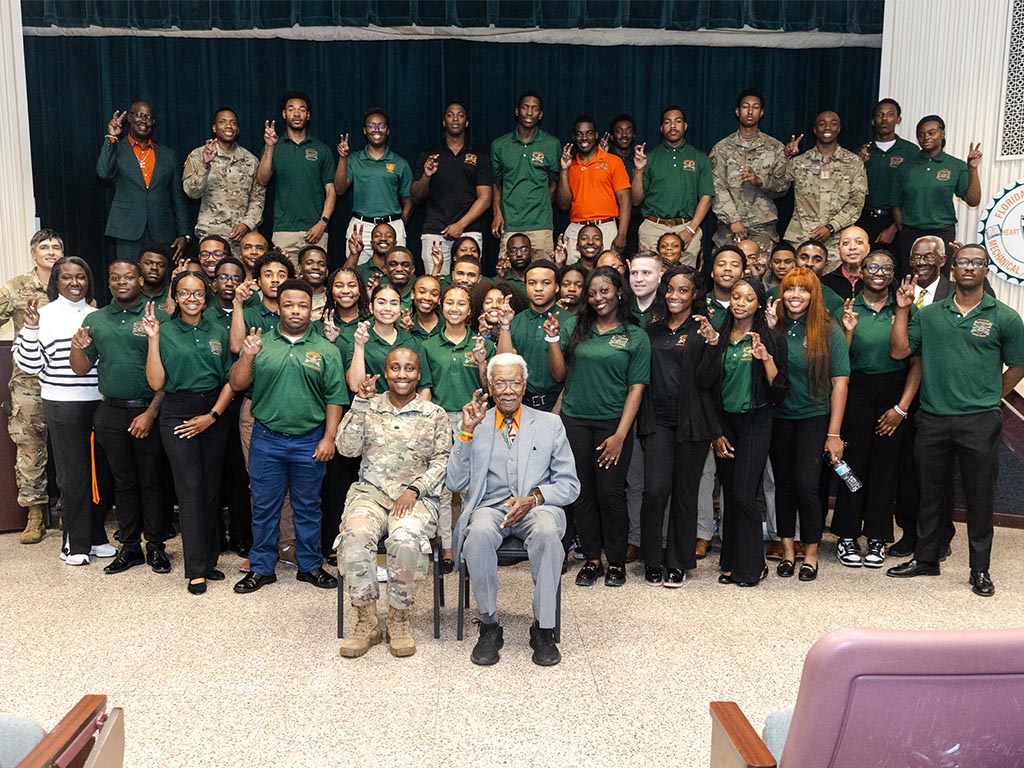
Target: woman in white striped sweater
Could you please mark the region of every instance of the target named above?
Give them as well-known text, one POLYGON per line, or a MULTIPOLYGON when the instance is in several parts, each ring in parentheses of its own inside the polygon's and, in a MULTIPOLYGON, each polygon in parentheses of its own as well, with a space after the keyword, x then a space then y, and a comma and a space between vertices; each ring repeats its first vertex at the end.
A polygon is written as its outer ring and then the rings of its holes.
POLYGON ((63 257, 54 264, 47 290, 50 303, 40 309, 31 301, 25 311, 25 323, 13 346, 14 361, 25 373, 38 374, 45 416, 49 430, 61 499, 64 533, 61 557, 68 565, 87 565, 91 556, 113 556, 115 549, 107 543, 102 514, 92 501, 92 467, 90 439, 95 411, 101 399, 95 371, 78 377, 70 367, 69 358, 72 337, 81 326, 84 317, 96 309, 89 304, 93 297, 93 282, 91 272, 86 262, 76 257, 63 257))

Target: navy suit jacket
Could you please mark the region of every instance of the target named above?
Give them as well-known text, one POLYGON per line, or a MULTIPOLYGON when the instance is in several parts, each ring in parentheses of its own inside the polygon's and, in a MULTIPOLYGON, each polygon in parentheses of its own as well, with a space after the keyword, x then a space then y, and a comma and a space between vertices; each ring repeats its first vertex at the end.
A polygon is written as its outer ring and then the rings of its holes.
POLYGON ((156 242, 168 244, 178 237, 191 232, 181 176, 182 169, 174 150, 152 142, 155 164, 149 187, 145 184, 138 160, 129 140, 126 136, 114 144, 105 139, 97 162, 96 170, 99 177, 113 182, 114 192, 105 232, 107 236, 125 240, 141 240, 148 225, 150 239, 156 242))

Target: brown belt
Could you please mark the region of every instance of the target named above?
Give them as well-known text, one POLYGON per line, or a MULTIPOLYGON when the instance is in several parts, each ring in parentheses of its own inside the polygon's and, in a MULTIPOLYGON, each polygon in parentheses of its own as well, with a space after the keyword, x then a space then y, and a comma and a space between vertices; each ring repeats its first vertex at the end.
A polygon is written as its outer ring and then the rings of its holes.
POLYGON ((687 217, 671 219, 666 219, 660 218, 650 215, 644 217, 649 221, 665 226, 678 226, 683 225, 691 221, 693 217, 687 217))
POLYGON ((595 219, 578 222, 573 222, 583 226, 596 226, 614 221, 616 220, 615 217, 610 217, 606 218, 600 219, 595 219))

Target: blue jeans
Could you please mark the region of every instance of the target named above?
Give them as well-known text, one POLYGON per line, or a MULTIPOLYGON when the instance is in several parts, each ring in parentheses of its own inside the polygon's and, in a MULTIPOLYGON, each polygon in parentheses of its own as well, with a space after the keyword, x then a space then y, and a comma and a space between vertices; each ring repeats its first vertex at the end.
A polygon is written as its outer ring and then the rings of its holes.
POLYGON ((273 574, 278 556, 277 541, 281 507, 286 491, 290 492, 294 515, 296 557, 300 571, 310 571, 323 565, 320 549, 321 508, 320 493, 327 465, 312 458, 317 445, 324 435, 323 425, 303 435, 293 436, 275 432, 255 421, 253 428, 249 457, 250 484, 253 495, 252 529, 254 541, 249 554, 252 572, 263 575, 273 574))

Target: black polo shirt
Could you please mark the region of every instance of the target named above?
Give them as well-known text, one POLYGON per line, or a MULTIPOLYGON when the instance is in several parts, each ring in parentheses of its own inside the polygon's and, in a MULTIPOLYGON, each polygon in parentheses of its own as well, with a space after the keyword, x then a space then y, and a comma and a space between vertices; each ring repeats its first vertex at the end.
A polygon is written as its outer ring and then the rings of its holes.
MULTIPOLYGON (((419 180, 424 174, 423 166, 428 156, 437 154, 438 169, 431 178, 422 227, 423 234, 439 235, 443 229, 466 214, 476 200, 476 186, 492 186, 493 174, 490 158, 487 152, 466 143, 458 154, 452 152, 445 141, 438 144, 420 153, 413 168, 414 179, 419 180)), ((477 220, 467 227, 465 231, 479 231, 477 220)))

